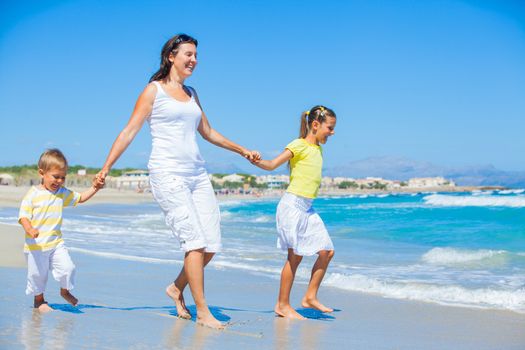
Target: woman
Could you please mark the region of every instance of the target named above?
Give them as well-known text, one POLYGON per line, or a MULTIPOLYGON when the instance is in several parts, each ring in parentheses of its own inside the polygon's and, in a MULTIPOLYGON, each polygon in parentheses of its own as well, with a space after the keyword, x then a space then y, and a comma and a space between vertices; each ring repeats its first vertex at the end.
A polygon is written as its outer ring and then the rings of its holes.
POLYGON ((166 288, 166 293, 174 300, 179 317, 191 319, 183 297, 184 289, 188 283, 196 305, 197 323, 214 328, 224 328, 223 324, 212 315, 207 305, 204 295, 204 268, 221 248, 220 217, 217 201, 196 142, 196 130, 206 140, 216 145, 237 153, 253 162, 261 157, 258 152, 249 150, 229 140, 213 129, 201 107, 198 97, 194 89, 184 85, 185 79, 191 76, 197 64, 197 40, 185 34, 179 34, 167 41, 162 50, 160 69, 151 77, 150 82, 138 98, 135 108, 127 124, 115 141, 102 169, 97 175, 98 181, 103 181, 113 165, 132 141, 147 119, 150 125, 152 140, 152 150, 148 164, 152 193, 165 215, 166 222, 181 245, 181 249, 185 252, 184 265, 176 280, 166 288))

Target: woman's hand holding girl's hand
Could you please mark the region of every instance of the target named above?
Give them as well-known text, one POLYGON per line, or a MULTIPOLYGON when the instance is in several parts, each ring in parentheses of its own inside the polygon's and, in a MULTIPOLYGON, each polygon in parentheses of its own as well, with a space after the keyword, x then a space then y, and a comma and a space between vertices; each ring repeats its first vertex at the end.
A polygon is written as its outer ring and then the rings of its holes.
POLYGON ((246 149, 242 151, 242 155, 251 162, 257 161, 261 159, 260 153, 258 151, 254 150, 251 151, 246 149))

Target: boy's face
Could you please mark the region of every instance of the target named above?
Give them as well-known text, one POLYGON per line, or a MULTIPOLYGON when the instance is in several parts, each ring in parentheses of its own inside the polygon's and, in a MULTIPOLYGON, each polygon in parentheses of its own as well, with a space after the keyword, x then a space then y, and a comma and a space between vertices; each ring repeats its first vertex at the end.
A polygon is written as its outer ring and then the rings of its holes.
POLYGON ((56 192, 59 188, 63 186, 67 173, 67 168, 54 167, 44 172, 42 169, 38 169, 39 174, 42 179, 42 184, 44 188, 52 192, 56 192))

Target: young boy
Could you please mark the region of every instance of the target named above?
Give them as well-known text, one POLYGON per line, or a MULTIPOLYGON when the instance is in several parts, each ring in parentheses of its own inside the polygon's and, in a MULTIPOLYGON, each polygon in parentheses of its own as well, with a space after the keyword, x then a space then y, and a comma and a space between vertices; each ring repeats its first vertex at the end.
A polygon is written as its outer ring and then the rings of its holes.
POLYGON ((72 206, 87 201, 104 185, 103 181, 94 179, 92 187, 81 193, 74 192, 64 187, 68 166, 66 158, 59 149, 48 149, 41 155, 38 164, 38 172, 41 179, 41 184, 31 188, 22 200, 19 215, 19 222, 25 230, 25 241, 24 250, 28 266, 26 295, 34 294, 34 307, 41 312, 47 312, 52 310, 45 300, 44 294, 49 270, 60 285, 60 294, 66 301, 75 306, 79 302, 70 292, 74 285, 75 266, 72 261, 62 238, 61 229, 63 207, 72 206))

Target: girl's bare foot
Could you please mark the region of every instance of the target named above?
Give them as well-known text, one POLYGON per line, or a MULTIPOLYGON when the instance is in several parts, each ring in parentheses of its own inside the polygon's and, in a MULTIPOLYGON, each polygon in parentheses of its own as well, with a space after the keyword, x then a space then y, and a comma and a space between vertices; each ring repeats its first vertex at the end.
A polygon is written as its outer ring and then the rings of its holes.
POLYGON ((185 304, 183 296, 183 293, 176 287, 174 283, 171 283, 166 289, 166 294, 174 301, 177 311, 178 317, 185 319, 191 319, 191 315, 185 304))
POLYGON ((197 324, 208 327, 214 329, 221 330, 225 328, 225 324, 224 324, 219 321, 208 311, 201 314, 197 313, 197 324))
POLYGON ((61 296, 69 303, 74 306, 76 306, 78 303, 78 299, 73 296, 69 291, 69 290, 61 288, 60 293, 61 296))
POLYGON ((329 313, 334 311, 333 309, 325 306, 319 302, 316 298, 312 299, 306 298, 305 296, 302 301, 302 306, 306 308, 312 308, 320 311, 325 313, 329 313))
POLYGON ((274 311, 278 316, 293 319, 301 320, 305 320, 305 318, 289 305, 282 305, 282 306, 278 303, 277 303, 274 309, 274 311))

